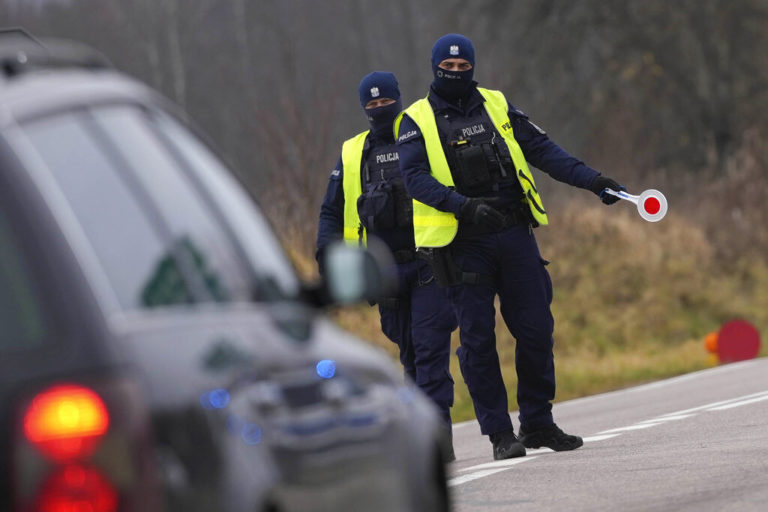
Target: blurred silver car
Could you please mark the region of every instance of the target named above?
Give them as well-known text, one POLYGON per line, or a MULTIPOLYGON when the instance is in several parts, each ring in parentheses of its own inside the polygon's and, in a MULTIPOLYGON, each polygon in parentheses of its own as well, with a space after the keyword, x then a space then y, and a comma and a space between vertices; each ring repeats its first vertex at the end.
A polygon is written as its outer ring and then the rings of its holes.
POLYGON ((339 246, 328 255, 328 282, 314 287, 300 282, 260 210, 180 112, 152 90, 117 72, 95 51, 70 43, 40 43, 19 30, 0 33, 0 440, 0 510, 185 511, 440 511, 449 509, 442 430, 431 404, 388 357, 336 327, 320 313, 323 306, 370 298, 379 284, 380 266, 372 252, 339 246))

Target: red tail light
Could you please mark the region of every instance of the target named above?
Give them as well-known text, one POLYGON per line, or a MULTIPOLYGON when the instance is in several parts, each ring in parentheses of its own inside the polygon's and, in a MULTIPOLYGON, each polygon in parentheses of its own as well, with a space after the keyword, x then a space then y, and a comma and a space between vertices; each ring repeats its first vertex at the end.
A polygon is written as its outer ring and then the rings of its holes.
POLYGON ((96 469, 78 465, 69 465, 59 469, 48 478, 41 488, 35 510, 39 512, 113 512, 117 509, 118 497, 117 492, 108 480, 96 469))
POLYGON ((56 462, 61 462, 88 457, 92 454, 109 427, 109 415, 103 401, 96 393, 85 387, 74 385, 59 385, 46 390, 36 396, 24 415, 24 432, 27 439, 43 453, 56 462))
POLYGON ((162 502, 155 465, 149 410, 143 400, 141 387, 137 381, 125 375, 114 374, 107 376, 91 376, 86 383, 69 382, 50 385, 19 395, 12 445, 14 449, 11 479, 13 494, 13 512, 117 512, 154 512, 161 510, 162 502))

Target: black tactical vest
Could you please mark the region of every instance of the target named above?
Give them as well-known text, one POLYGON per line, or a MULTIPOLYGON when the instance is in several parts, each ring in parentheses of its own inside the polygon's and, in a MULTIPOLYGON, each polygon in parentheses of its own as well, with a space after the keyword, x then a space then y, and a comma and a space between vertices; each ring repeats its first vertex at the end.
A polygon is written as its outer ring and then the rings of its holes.
POLYGON ((362 193, 357 203, 358 213, 362 223, 368 232, 373 232, 397 228, 411 228, 413 208, 411 199, 407 194, 403 183, 399 166, 399 157, 395 143, 381 146, 367 150, 361 175, 362 185, 362 193))
POLYGON ((470 197, 493 195, 502 183, 506 186, 517 184, 514 165, 508 149, 501 136, 496 130, 485 109, 481 107, 471 117, 440 114, 436 116, 438 130, 457 191, 463 195, 470 197))

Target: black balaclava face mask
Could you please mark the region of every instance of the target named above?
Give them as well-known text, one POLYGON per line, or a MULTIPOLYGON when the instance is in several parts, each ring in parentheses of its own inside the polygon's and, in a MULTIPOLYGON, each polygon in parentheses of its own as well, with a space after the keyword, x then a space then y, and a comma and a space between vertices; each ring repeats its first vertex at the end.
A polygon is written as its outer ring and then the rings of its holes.
POLYGON ((370 124, 372 133, 377 136, 381 137, 390 138, 394 138, 393 125, 395 119, 402 109, 401 99, 397 99, 394 103, 370 109, 365 109, 365 113, 370 124))
POLYGON ((446 100, 453 101, 465 97, 471 89, 474 69, 463 71, 448 71, 433 65, 433 69, 434 79, 432 85, 437 93, 446 100))
POLYGON ((394 139, 393 126, 394 120, 402 109, 399 87, 394 74, 387 72, 375 71, 365 76, 359 86, 360 103, 370 124, 372 133, 377 136, 389 139, 394 139), (370 109, 365 108, 368 102, 380 98, 389 98, 396 101, 391 104, 370 109))
POLYGON ((474 48, 472 42, 467 38, 458 34, 448 34, 437 40, 433 47, 431 61, 434 78, 432 86, 439 95, 450 102, 465 97, 471 90, 473 82, 474 66, 474 48), (442 61, 451 58, 461 58, 466 60, 472 65, 471 69, 464 71, 448 71, 438 67, 442 61))

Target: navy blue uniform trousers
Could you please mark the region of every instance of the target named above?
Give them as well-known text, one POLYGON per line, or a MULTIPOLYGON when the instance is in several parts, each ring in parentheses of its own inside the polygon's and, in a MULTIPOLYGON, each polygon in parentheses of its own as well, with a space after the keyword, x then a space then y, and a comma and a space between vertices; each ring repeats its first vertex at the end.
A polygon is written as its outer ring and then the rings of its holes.
POLYGON ((495 334, 495 297, 498 293, 502 318, 516 341, 515 357, 518 380, 517 399, 522 427, 530 431, 553 424, 551 402, 555 394, 553 339, 554 320, 550 308, 552 297, 552 284, 531 229, 526 225, 518 225, 496 233, 473 235, 460 235, 449 245, 455 262, 464 272, 471 272, 492 277, 492 284, 463 284, 448 288, 450 298, 458 319, 460 331, 460 346, 457 352, 463 376, 473 400, 476 414, 483 434, 488 435, 511 427, 507 395, 499 364, 495 334))
POLYGON ((407 375, 430 397, 437 406, 443 420, 447 425, 451 425, 450 408, 453 404, 454 384, 449 371, 450 347, 450 338, 457 325, 456 319, 447 296, 447 290, 438 286, 433 279, 430 267, 424 260, 418 259, 410 262, 398 264, 399 295, 396 308, 379 304, 382 332, 399 346, 401 362, 407 375))

